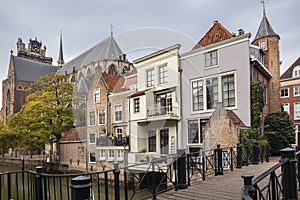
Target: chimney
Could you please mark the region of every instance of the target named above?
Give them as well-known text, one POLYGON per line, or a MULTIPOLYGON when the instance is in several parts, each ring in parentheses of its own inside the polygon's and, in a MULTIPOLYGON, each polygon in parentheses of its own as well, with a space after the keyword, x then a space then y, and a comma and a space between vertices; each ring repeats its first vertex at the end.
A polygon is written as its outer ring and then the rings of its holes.
POLYGON ((126 61, 126 54, 123 54, 123 61, 126 61))
POLYGON ((239 29, 238 31, 239 35, 243 35, 244 34, 244 30, 243 29, 239 29))

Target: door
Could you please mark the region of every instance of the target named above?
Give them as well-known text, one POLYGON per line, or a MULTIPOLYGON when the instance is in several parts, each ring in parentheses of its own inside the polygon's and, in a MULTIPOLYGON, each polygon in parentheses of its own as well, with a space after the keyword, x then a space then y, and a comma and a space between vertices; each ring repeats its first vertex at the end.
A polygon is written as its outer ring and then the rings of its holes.
POLYGON ((160 133, 160 154, 169 154, 169 134, 168 129, 164 129, 166 130, 161 130, 160 133))

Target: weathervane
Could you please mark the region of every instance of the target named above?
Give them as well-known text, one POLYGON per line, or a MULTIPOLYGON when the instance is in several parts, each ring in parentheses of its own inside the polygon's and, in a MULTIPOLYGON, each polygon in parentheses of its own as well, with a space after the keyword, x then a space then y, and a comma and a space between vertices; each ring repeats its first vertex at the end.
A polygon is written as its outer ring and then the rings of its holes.
POLYGON ((263 6, 263 13, 265 16, 265 1, 263 0, 261 0, 261 2, 263 6))
POLYGON ((113 36, 113 26, 111 21, 109 24, 111 31, 111 36, 113 36))

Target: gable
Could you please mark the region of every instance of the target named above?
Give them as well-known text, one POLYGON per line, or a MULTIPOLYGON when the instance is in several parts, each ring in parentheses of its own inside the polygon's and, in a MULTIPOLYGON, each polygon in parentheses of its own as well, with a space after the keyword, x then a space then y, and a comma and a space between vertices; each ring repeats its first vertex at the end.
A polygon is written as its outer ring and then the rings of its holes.
POLYGON ((213 26, 210 29, 200 40, 193 48, 192 50, 202 47, 207 46, 211 44, 226 40, 230 38, 235 37, 225 28, 217 21, 215 21, 213 26))

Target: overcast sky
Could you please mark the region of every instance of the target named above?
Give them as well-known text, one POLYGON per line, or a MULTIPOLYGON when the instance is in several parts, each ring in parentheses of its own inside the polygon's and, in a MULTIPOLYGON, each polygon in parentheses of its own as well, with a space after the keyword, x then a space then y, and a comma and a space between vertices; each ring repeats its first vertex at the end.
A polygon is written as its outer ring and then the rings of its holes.
MULTIPOLYGON (((11 48, 16 56, 16 43, 18 38, 22 38, 23 42, 27 45, 29 38, 36 38, 47 47, 47 56, 53 57, 53 62, 55 66, 58 56, 60 28, 63 33, 64 60, 67 62, 84 51, 90 48, 110 35, 110 21, 113 25, 113 33, 123 52, 128 54, 129 59, 134 59, 149 50, 156 50, 177 43, 182 43, 181 52, 189 50, 209 29, 217 19, 228 31, 237 33, 240 28, 244 29, 246 33, 250 32, 252 42, 262 18, 262 5, 260 0, 171 0, 167 1, 157 0, 124 0, 120 1, 112 0, 108 1, 94 0, 0 0, 0 23, 1 27, 0 36, 0 76, 1 80, 6 78, 11 48)), ((275 32, 280 35, 281 73, 300 56, 300 0, 265 0, 267 17, 275 32)))

